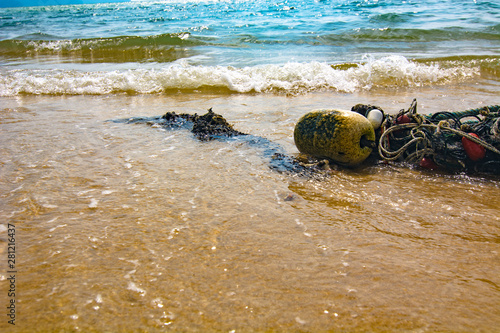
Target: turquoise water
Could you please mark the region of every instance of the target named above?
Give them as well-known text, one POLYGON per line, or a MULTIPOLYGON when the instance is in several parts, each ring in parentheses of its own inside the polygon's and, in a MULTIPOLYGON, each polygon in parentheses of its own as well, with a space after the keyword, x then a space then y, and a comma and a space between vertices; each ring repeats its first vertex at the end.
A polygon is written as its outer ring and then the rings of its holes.
POLYGON ((405 87, 454 84, 470 80, 499 82, 500 73, 500 3, 489 1, 262 1, 189 1, 135 2, 108 4, 14 8, 0 9, 0 96, 10 96, 21 94, 106 94, 120 92, 155 93, 178 89, 192 91, 200 88, 225 92, 296 92, 329 90, 347 92, 370 89, 375 86, 405 87))

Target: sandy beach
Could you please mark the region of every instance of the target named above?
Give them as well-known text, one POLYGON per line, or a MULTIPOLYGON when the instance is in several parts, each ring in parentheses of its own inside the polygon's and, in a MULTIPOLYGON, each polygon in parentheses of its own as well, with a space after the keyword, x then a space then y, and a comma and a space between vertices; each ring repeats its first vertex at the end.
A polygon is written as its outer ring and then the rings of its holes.
MULTIPOLYGON (((292 135, 295 120, 312 109, 330 107, 347 108, 359 102, 375 104, 394 114, 417 97, 421 113, 474 108, 494 103, 498 95, 489 89, 461 86, 452 89, 429 88, 349 94, 319 93, 297 96, 250 94, 209 95, 205 94, 74 96, 21 96, 1 99, 1 191, 0 212, 2 219, 15 226, 17 255, 17 332, 77 331, 92 332, 165 331, 291 331, 420 331, 493 332, 499 324, 498 255, 499 230, 498 199, 500 181, 494 178, 436 173, 392 165, 372 166, 352 170, 342 169, 320 180, 273 172, 259 150, 239 142, 198 142, 188 130, 168 130, 142 125, 110 123, 109 119, 160 115, 168 111, 200 113, 211 107, 230 121, 235 128, 280 143, 288 154, 297 154, 292 135)), ((4 320, 0 327, 14 332, 4 320)), ((2 241, 6 242, 7 230, 1 230, 2 241)), ((6 261, 2 261, 1 272, 7 272, 6 261)))

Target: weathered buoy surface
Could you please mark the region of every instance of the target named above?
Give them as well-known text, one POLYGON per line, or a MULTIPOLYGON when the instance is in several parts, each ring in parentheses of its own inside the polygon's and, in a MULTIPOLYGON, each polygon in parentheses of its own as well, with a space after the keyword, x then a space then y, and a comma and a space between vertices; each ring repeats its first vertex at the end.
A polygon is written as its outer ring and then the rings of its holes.
POLYGON ((329 110, 318 110, 308 113, 301 118, 295 126, 294 135, 294 140, 299 152, 321 158, 328 158, 340 164, 351 166, 357 165, 365 160, 370 154, 374 146, 375 136, 374 128, 368 119, 355 112, 349 111, 331 109, 329 110))

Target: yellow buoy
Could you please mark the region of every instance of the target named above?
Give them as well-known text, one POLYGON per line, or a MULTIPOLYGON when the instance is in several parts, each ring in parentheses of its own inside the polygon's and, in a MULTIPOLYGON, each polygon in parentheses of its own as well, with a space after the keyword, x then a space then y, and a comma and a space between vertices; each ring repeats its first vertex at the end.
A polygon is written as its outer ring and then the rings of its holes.
POLYGON ((369 120, 356 112, 331 109, 329 110, 318 110, 308 113, 301 118, 295 126, 294 135, 295 144, 300 152, 320 158, 327 158, 344 165, 353 166, 362 162, 369 156, 375 146, 375 134, 374 129, 369 120))

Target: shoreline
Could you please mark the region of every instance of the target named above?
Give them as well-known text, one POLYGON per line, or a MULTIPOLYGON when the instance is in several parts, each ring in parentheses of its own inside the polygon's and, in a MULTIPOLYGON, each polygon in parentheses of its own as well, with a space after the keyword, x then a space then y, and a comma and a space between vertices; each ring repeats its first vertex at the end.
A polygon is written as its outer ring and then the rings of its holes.
MULTIPOLYGON (((138 111, 121 109, 127 116, 156 115, 161 115, 166 112, 182 110, 190 113, 201 112, 213 107, 215 112, 226 109, 230 115, 232 110, 224 105, 247 106, 251 108, 252 101, 262 112, 266 111, 266 100, 273 101, 276 106, 281 105, 285 111, 293 111, 288 103, 292 103, 299 112, 308 110, 326 108, 337 108, 347 110, 357 104, 365 104, 378 105, 389 114, 396 114, 402 109, 407 109, 414 98, 418 99, 418 113, 427 114, 443 111, 462 111, 487 106, 500 104, 498 96, 500 92, 500 84, 493 82, 488 85, 478 85, 477 83, 448 86, 437 86, 410 88, 387 89, 383 87, 349 93, 330 91, 324 91, 295 94, 273 93, 241 93, 231 92, 219 93, 198 91, 186 92, 175 90, 170 93, 134 94, 123 93, 94 95, 90 94, 79 95, 69 94, 54 95, 40 94, 23 94, 0 97, 3 109, 19 107, 33 103, 53 101, 57 104, 61 100, 74 101, 81 99, 88 99, 92 101, 113 101, 121 108, 121 101, 129 100, 124 105, 137 103, 138 111), (154 111, 160 109, 157 114, 151 113, 148 104, 152 106, 154 111), (184 105, 191 105, 188 109, 184 105), (163 110, 160 104, 164 104, 163 110)), ((116 108, 111 107, 109 115, 116 114, 116 108)), ((253 111, 260 112, 253 107, 253 111)), ((272 113, 280 110, 271 110, 272 113)), ((107 116, 103 111, 102 116, 107 116)))

